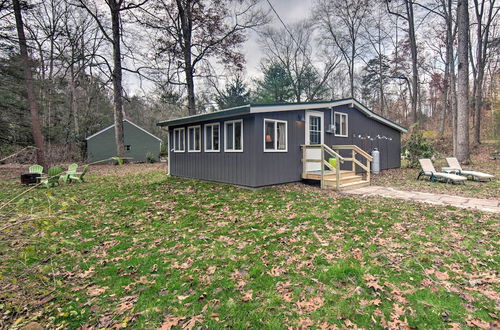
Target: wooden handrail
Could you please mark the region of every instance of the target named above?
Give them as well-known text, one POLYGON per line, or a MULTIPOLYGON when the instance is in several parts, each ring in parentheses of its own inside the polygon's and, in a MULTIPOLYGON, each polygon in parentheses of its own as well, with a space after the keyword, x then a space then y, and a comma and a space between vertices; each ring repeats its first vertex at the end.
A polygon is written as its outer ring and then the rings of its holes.
POLYGON ((335 146, 331 146, 335 149, 345 149, 354 150, 358 153, 360 154, 368 160, 371 161, 373 160, 373 157, 365 151, 358 146, 356 145, 333 145, 335 146))
POLYGON ((343 162, 346 159, 336 152, 331 148, 326 145, 322 144, 314 144, 312 145, 301 145, 301 147, 305 149, 312 148, 322 148, 332 156, 334 156, 343 162))

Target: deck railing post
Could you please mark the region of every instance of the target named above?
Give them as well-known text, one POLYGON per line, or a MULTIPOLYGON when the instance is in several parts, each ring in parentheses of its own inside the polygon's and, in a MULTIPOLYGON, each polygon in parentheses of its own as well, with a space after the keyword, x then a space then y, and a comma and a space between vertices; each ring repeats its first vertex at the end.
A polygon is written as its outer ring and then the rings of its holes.
POLYGON ((356 173, 355 172, 355 164, 354 160, 356 156, 356 153, 354 149, 352 149, 352 172, 356 173))
POLYGON ((302 178, 306 178, 306 171, 307 165, 306 158, 307 153, 306 151, 307 147, 306 146, 302 146, 302 163, 303 167, 302 172, 302 178))
POLYGON ((367 169, 368 167, 367 175, 366 177, 368 182, 370 182, 371 172, 371 163, 369 159, 366 159, 367 163, 367 169))
POLYGON ((323 144, 321 144, 321 164, 320 162, 321 170, 321 181, 320 183, 321 189, 324 189, 324 151, 325 153, 323 144))

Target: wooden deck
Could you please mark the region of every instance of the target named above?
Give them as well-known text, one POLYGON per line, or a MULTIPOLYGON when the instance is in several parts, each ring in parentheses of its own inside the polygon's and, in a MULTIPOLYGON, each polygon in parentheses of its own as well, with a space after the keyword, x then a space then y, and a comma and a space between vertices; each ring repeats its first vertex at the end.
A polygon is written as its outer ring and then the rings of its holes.
MULTIPOLYGON (((339 189, 342 190, 352 189, 367 186, 370 184, 369 180, 364 179, 361 174, 357 174, 351 171, 341 170, 340 173, 340 180, 339 189)), ((329 189, 336 189, 336 173, 332 171, 324 171, 324 188, 329 189)), ((311 171, 307 172, 303 175, 303 179, 318 181, 322 180, 321 179, 321 171, 317 170, 318 171, 311 171)))

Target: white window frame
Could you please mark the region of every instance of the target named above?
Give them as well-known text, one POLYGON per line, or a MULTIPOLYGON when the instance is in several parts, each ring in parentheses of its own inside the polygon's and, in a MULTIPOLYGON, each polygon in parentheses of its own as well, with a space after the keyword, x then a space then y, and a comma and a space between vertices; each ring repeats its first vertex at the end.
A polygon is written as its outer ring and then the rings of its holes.
MULTIPOLYGON (((336 125, 334 125, 334 130, 335 136, 340 137, 347 137, 349 136, 348 131, 349 131, 348 126, 348 115, 347 113, 339 112, 334 112, 334 116, 335 124, 337 119, 336 117, 338 113, 340 116, 341 117, 345 117, 346 129, 346 130, 345 134, 337 134, 336 125)), ((341 131, 342 127, 340 123, 339 124, 340 129, 341 131)))
POLYGON ((225 121, 224 124, 224 151, 227 152, 243 152, 244 148, 244 138, 243 140, 244 132, 243 122, 242 118, 237 120, 225 121), (227 139, 227 125, 233 123, 233 124, 237 123, 238 122, 242 123, 241 124, 241 150, 234 149, 235 143, 234 124, 233 126, 233 149, 227 149, 227 143, 226 145, 227 139))
POLYGON ((263 148, 264 152, 288 152, 288 122, 283 120, 269 119, 265 118, 264 120, 263 133, 263 148), (266 149, 266 122, 270 122, 274 123, 274 137, 275 135, 274 148, 272 149, 266 149), (285 125, 285 149, 281 150, 277 149, 278 141, 278 127, 277 123, 284 123, 285 125))
MULTIPOLYGON (((185 138, 185 128, 183 127, 181 128, 176 128, 173 130, 173 134, 174 146, 173 144, 174 153, 178 153, 185 152, 186 147, 185 138), (182 132, 182 139, 184 140, 182 146, 183 144, 183 149, 176 149, 177 145, 176 144, 176 136, 175 136, 177 131, 182 132)), ((181 140, 181 133, 179 133, 179 143, 181 140)))
MULTIPOLYGON (((193 126, 188 126, 187 129, 187 149, 189 153, 197 152, 201 152, 202 140, 202 136, 201 125, 197 125, 193 126), (190 136, 189 132, 191 128, 192 129, 194 130, 193 134, 193 138, 195 137, 195 133, 194 133, 196 129, 199 129, 199 138, 200 140, 198 145, 199 147, 199 149, 195 149, 191 150, 190 147, 190 136)), ((194 141, 194 147, 196 147, 196 141, 194 141)))
POLYGON ((218 122, 214 123, 204 124, 204 151, 207 152, 220 152, 221 144, 221 133, 220 124, 221 123, 218 122), (213 148, 213 127, 214 127, 217 126, 218 128, 218 148, 216 149, 213 148), (207 127, 212 127, 212 136, 208 137, 207 136, 207 127), (207 149, 207 142, 209 138, 212 143, 212 149, 207 149))

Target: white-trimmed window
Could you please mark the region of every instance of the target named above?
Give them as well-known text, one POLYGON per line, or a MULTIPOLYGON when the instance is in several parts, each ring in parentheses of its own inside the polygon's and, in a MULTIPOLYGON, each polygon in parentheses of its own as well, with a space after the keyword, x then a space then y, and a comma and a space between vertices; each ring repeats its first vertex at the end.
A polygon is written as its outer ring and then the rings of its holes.
POLYGON ((228 152, 243 152, 243 120, 239 120, 227 121, 224 123, 225 151, 228 152))
POLYGON ((206 124, 204 128, 205 128, 205 152, 219 152, 220 150, 220 124, 218 123, 212 123, 210 124, 206 124))
POLYGON ((334 112, 335 118, 335 136, 346 137, 348 136, 348 115, 345 113, 334 112))
POLYGON ((264 119, 264 152, 287 152, 287 122, 285 121, 268 119, 264 119))
POLYGON ((188 152, 200 152, 201 150, 201 126, 192 126, 188 127, 188 152))
POLYGON ((185 148, 184 149, 185 133, 185 129, 183 128, 177 128, 173 130, 174 144, 174 152, 184 152, 185 148))

